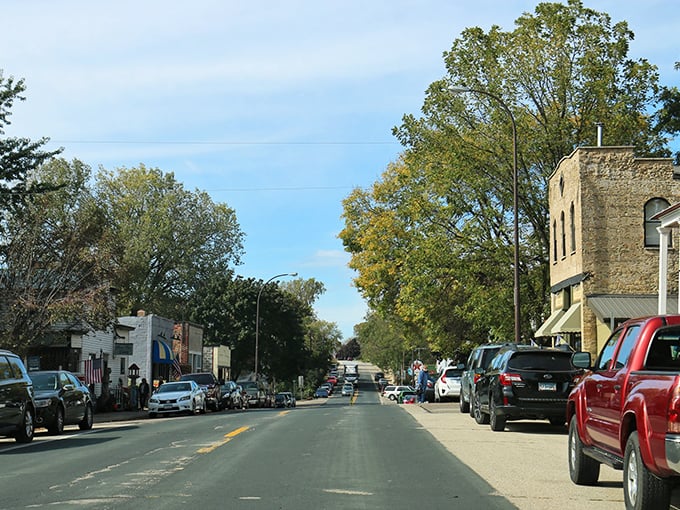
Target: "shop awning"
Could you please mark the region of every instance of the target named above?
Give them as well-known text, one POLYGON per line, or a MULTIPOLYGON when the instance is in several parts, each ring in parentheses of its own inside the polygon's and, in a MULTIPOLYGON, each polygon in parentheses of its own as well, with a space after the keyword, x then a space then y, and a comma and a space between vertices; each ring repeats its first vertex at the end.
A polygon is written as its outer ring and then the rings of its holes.
POLYGON ((571 306, 564 314, 554 325, 551 330, 552 334, 581 332, 582 325, 581 324, 581 302, 570 305, 571 306))
MULTIPOLYGON (((589 296, 587 300, 588 307, 593 310, 598 317, 605 322, 612 318, 620 320, 655 315, 658 313, 658 296, 654 295, 597 295, 595 296, 589 296)), ((674 313, 678 308, 678 296, 669 296, 667 299, 667 309, 670 313, 674 313)))
POLYGON ((168 344, 160 340, 154 340, 152 346, 152 359, 154 363, 167 364, 173 363, 174 357, 172 350, 168 344))
POLYGON ((535 338, 551 336, 551 332, 552 328, 557 322, 564 314, 564 310, 559 309, 553 312, 543 324, 537 330, 534 335, 535 338))

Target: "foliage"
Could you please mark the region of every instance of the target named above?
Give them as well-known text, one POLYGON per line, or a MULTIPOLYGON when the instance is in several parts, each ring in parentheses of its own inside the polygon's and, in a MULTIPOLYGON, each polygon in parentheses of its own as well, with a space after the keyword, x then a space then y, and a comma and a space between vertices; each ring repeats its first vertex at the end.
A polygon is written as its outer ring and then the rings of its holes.
POLYGON ((343 203, 345 227, 339 236, 352 256, 350 265, 359 273, 355 281, 371 308, 385 319, 399 318, 405 339, 424 335, 433 351, 452 353, 466 344, 513 339, 513 121, 517 129, 517 165, 520 260, 521 330, 528 339, 549 309, 549 240, 547 180, 560 160, 579 145, 595 145, 598 123, 604 123, 604 144, 634 145, 639 155, 668 155, 665 139, 652 129, 650 111, 659 93, 657 69, 644 59, 633 61, 626 56, 633 35, 624 21, 612 25, 609 15, 585 8, 580 0, 570 0, 567 4, 543 3, 518 18, 513 31, 505 32, 495 25, 487 33, 479 28, 467 28, 444 56, 447 76, 429 86, 420 118, 408 114, 393 132, 405 148, 401 158, 387 168, 382 177, 370 190, 354 190, 343 203), (472 91, 461 95, 454 94, 450 86, 464 86, 472 91))
MULTIPOLYGON (((30 173, 58 154, 63 150, 46 151, 41 149, 50 139, 42 138, 36 142, 23 138, 0 138, 0 211, 5 213, 9 210, 22 205, 27 197, 53 189, 53 187, 36 179, 29 179, 30 173)), ((12 76, 5 78, 0 68, 0 135, 4 135, 6 126, 10 124, 11 109, 16 101, 22 101, 26 98, 22 95, 25 90, 25 84, 23 79, 17 81, 12 76)))
POLYGON ((105 222, 109 229, 108 250, 112 258, 112 282, 119 291, 118 304, 120 314, 127 314, 140 308, 171 317, 182 318, 185 303, 193 291, 214 275, 226 273, 232 264, 239 264, 243 236, 233 210, 224 204, 214 203, 205 192, 185 190, 182 184, 176 181, 174 174, 141 166, 132 169, 122 168, 115 172, 100 169, 96 177, 96 198, 105 215, 105 222))
POLYGON ((115 317, 111 291, 104 271, 109 255, 100 249, 104 228, 103 218, 87 188, 91 168, 76 160, 71 163, 56 158, 30 174, 34 178, 53 185, 54 191, 29 196, 21 208, 14 208, 12 213, 7 212, 1 256, 3 268, 0 277, 3 293, 2 317, 4 345, 20 352, 29 344, 41 338, 51 325, 62 322, 84 324, 88 327, 103 329, 112 324, 115 317))
POLYGON ((337 359, 357 359, 361 357, 361 347, 358 340, 356 338, 352 338, 348 340, 348 341, 341 345, 336 354, 337 359))

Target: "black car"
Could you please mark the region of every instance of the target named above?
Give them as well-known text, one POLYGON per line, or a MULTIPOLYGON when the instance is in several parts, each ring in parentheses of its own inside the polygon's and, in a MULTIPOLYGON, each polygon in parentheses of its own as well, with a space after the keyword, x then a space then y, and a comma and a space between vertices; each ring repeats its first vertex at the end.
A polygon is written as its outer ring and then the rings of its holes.
POLYGON ((206 395, 206 402, 208 407, 214 411, 222 410, 221 386, 215 376, 210 372, 201 372, 197 373, 184 374, 180 378, 181 381, 193 380, 202 388, 206 395))
POLYGON ((0 350, 0 435, 14 437, 17 442, 26 443, 32 441, 34 436, 35 418, 35 409, 33 397, 33 384, 20 357, 8 350, 0 350))
POLYGON ((288 394, 281 393, 277 393, 274 398, 274 407, 279 408, 285 408, 292 407, 292 402, 288 394))
POLYGON ((384 378, 384 373, 382 372, 376 372, 374 375, 374 381, 377 382, 382 378, 384 378))
POLYGON ((561 426, 566 423, 566 405, 568 396, 580 371, 571 365, 571 353, 561 350, 522 346, 502 347, 491 361, 486 371, 480 376, 475 385, 473 397, 473 415, 477 423, 489 423, 492 430, 503 431, 507 420, 529 419, 535 420, 548 419, 552 425, 561 426))
POLYGON ((90 430, 93 425, 93 402, 88 388, 72 373, 62 370, 30 372, 35 394, 36 416, 35 427, 46 427, 51 434, 62 434, 65 425, 78 425, 81 430, 90 430))

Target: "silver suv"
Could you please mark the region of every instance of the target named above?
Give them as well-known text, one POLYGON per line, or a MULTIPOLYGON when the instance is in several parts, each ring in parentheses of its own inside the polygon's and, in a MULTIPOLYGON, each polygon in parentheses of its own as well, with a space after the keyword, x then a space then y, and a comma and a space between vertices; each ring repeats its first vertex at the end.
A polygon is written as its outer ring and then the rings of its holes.
POLYGON ((485 371, 494 355, 499 351, 501 347, 512 344, 484 344, 473 349, 469 356, 462 374, 460 384, 459 408, 462 413, 473 413, 470 405, 472 392, 477 378, 485 371))
POLYGON ((0 435, 15 437, 16 442, 25 443, 31 442, 34 436, 35 418, 35 407, 33 397, 33 387, 32 382, 20 357, 8 350, 0 350, 0 435))

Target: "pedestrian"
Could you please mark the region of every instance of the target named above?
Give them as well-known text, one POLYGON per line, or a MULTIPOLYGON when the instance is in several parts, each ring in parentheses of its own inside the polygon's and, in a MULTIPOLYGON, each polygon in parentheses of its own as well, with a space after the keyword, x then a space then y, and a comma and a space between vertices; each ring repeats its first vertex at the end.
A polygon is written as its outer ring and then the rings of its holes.
POLYGON ((146 379, 143 377, 139 385, 139 402, 140 408, 142 411, 146 407, 148 400, 150 391, 150 387, 146 379))
POLYGON ((416 386, 416 391, 418 403, 424 403, 426 400, 426 393, 428 378, 428 370, 427 365, 423 364, 418 375, 416 386))

